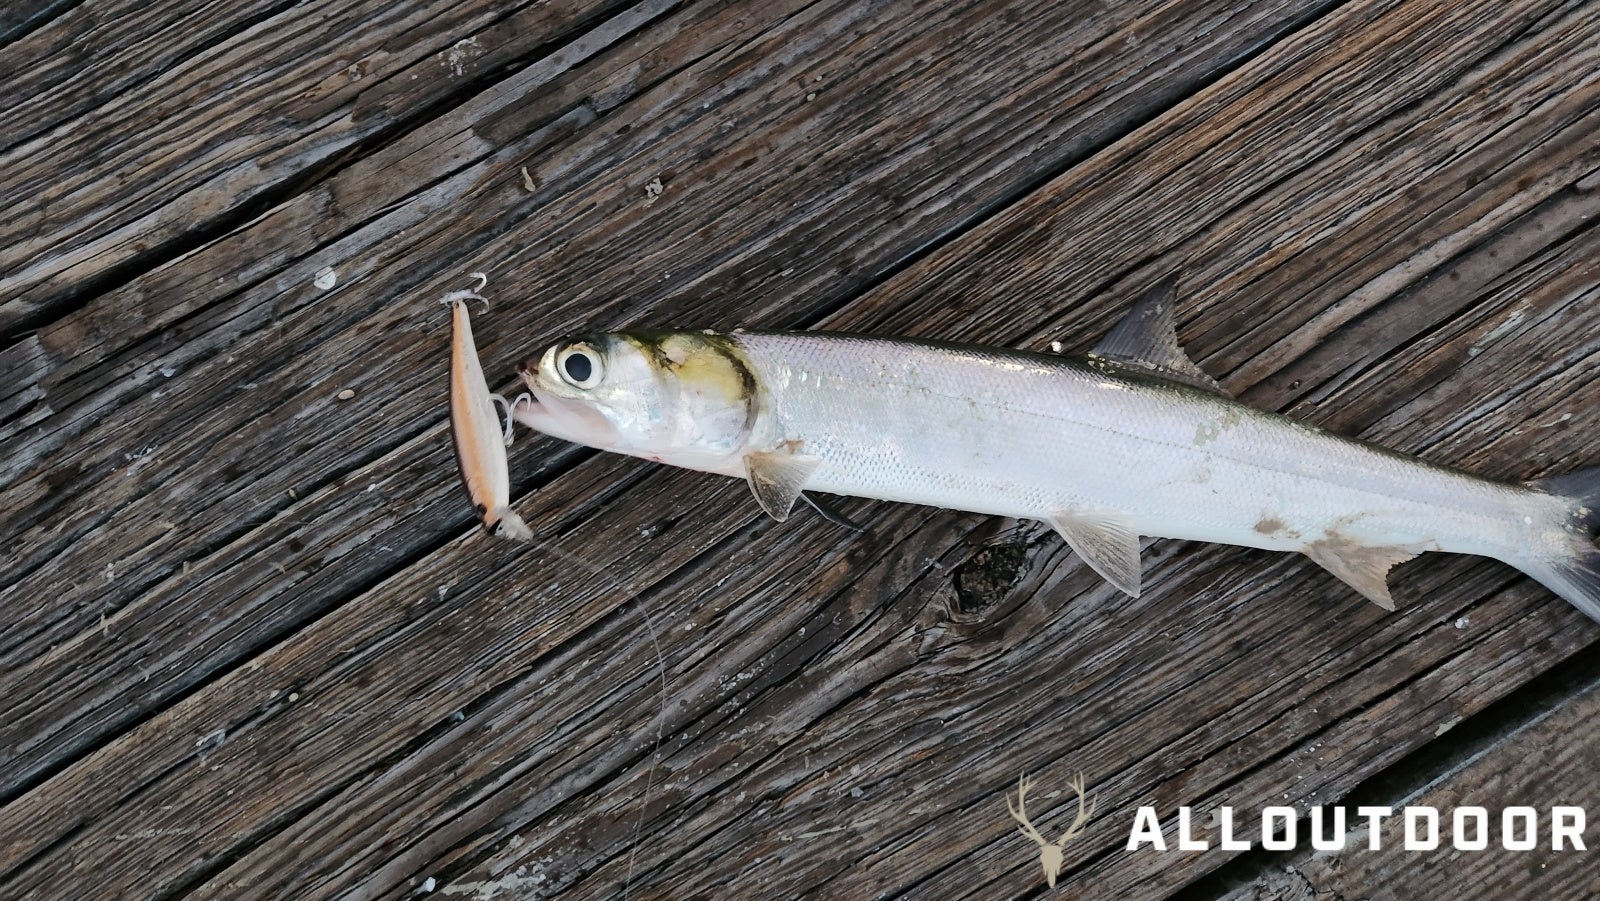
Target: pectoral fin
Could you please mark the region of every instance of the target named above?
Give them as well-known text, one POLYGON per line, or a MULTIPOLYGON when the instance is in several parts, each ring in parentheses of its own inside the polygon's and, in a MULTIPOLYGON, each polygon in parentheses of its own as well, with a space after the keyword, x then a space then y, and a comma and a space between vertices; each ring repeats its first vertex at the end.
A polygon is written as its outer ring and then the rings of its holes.
POLYGON ((1322 540, 1307 546, 1303 553, 1365 597, 1386 610, 1395 611, 1395 605, 1387 584, 1387 574, 1392 567, 1415 557, 1418 552, 1404 547, 1367 547, 1340 540, 1322 540))
POLYGON ((1096 572, 1120 590, 1137 598, 1141 590, 1141 573, 1139 538, 1127 515, 1115 512, 1064 509, 1052 513, 1047 521, 1064 539, 1069 546, 1096 572))
POLYGON ((820 464, 820 457, 777 451, 748 453, 743 458, 748 482, 757 501, 766 513, 779 522, 785 521, 810 476, 820 464))
POLYGON ((1225 393, 1219 384, 1195 364, 1182 349, 1178 341, 1172 312, 1177 275, 1168 275, 1149 289, 1124 317, 1091 351, 1092 355, 1148 370, 1163 377, 1179 381, 1220 394, 1225 393))

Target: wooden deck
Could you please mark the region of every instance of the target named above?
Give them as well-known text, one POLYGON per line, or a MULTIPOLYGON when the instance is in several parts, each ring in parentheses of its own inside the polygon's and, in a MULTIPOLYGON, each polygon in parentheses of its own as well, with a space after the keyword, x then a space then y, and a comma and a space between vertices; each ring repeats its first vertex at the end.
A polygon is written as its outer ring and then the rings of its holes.
POLYGON ((1590 824, 1587 852, 1435 852, 1286 850, 1126 851, 1136 808, 1155 804, 1171 841, 1179 805, 1255 818, 1266 805, 1583 805, 1600 820, 1600 629, 1531 580, 1487 560, 1429 555, 1396 571, 1397 614, 1383 612, 1301 557, 1171 541, 1146 543, 1144 596, 1119 596, 1041 526, 851 499, 842 508, 871 527, 859 537, 811 515, 771 524, 739 484, 526 437, 511 450, 516 504, 540 542, 513 546, 478 532, 455 473, 446 421, 447 315, 438 298, 485 271, 494 307, 474 321, 486 370, 508 390, 514 362, 564 332, 631 325, 823 327, 1027 346, 1089 347, 1144 285, 1181 271, 1180 333, 1198 362, 1248 402, 1499 478, 1526 479, 1600 461, 1600 3, 1547 0, 968 2, 574 0, 242 0, 238 3, 23 0, 0 17, 0 898, 467 898, 1576 897, 1599 894, 1600 825, 1590 824), (1081 770, 1098 805, 1052 893, 1002 797, 1025 771, 1038 782, 1028 810, 1052 837, 1070 822, 1068 779, 1081 770))

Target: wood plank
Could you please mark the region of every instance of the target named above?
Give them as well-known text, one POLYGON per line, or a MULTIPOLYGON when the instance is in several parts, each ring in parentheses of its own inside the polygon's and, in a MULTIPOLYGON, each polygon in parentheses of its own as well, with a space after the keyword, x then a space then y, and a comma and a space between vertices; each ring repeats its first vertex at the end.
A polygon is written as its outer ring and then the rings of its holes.
POLYGON ((1322 17, 1286 7, 1178 3, 1096 10, 1019 2, 927 10, 817 3, 754 20, 746 9, 690 6, 574 66, 529 72, 296 198, 241 232, 102 297, 9 349, 2 363, 38 387, 13 401, 1 504, 9 561, 1 597, 0 892, 91 883, 109 894, 408 895, 430 878, 441 892, 655 896, 907 893, 940 897, 1028 893, 1040 883, 1033 849, 1006 818, 1000 795, 1024 769, 1053 786, 1086 769, 1101 810, 1067 854, 1071 886, 1105 896, 1170 892, 1228 860, 1222 851, 1181 860, 1121 852, 1133 806, 1331 800, 1546 669, 1594 645, 1596 628, 1528 581, 1487 562, 1429 558, 1401 571, 1398 616, 1368 606, 1304 562, 1253 552, 1157 541, 1147 548, 1147 594, 1121 599, 1037 528, 997 535, 982 517, 850 502, 873 530, 857 539, 811 517, 780 527, 758 520, 740 485, 527 441, 513 449, 523 508, 544 543, 520 550, 469 533, 442 431, 441 329, 418 321, 462 270, 491 270, 499 303, 483 321, 485 357, 501 366, 547 334, 582 325, 645 321, 831 325, 1037 345, 1058 335, 1082 347, 1140 285, 1175 267, 1187 271, 1183 331, 1205 363, 1252 399, 1443 460, 1519 478, 1583 463, 1600 418, 1589 399, 1600 348, 1595 251, 1596 28, 1592 5, 1551 3, 1349 3, 1322 17), (341 272, 334 293, 309 286, 322 265, 341 272), (645 206, 642 183, 659 175, 667 193, 645 206))
POLYGON ((630 9, 623 2, 437 2, 429 4, 256 2, 233 5, 172 0, 120 10, 82 3, 0 53, 0 80, 20 102, 9 112, 0 163, 0 192, 16 200, 0 223, 0 335, 42 324, 88 290, 102 289, 158 259, 246 222, 362 146, 414 127, 417 118, 452 104, 487 74, 570 39, 581 28, 630 9))
MULTIPOLYGON (((813 135, 828 108, 795 95, 790 73, 737 62, 737 53, 803 55, 841 82, 834 104, 867 116, 846 75, 864 85, 899 84, 877 100, 885 117, 955 69, 904 80, 929 42, 990 20, 983 8, 955 10, 956 24, 902 10, 863 43, 900 33, 904 45, 864 68, 840 37, 861 29, 862 7, 809 8, 815 23, 798 43, 777 8, 768 21, 716 6, 620 48, 573 92, 636 82, 639 59, 701 61, 583 129, 576 144, 557 143, 581 117, 566 113, 490 155, 478 137, 466 142, 484 156, 389 214, 313 254, 304 231, 325 209, 347 206, 341 182, 263 220, 260 228, 158 272, 39 333, 53 366, 40 383, 48 398, 20 418, 6 506, 34 514, 6 521, 5 540, 23 547, 0 591, 0 658, 44 668, 15 667, 4 685, 31 713, 14 724, 20 751, 0 772, 0 789, 13 790, 49 758, 81 749, 301 625, 461 530, 464 520, 450 480, 418 479, 396 487, 375 511, 361 468, 449 467, 446 443, 415 444, 425 429, 439 430, 439 376, 426 365, 439 337, 417 326, 464 267, 506 274, 506 296, 563 297, 538 328, 567 333, 609 315, 587 298, 593 289, 673 319, 710 277, 745 280, 762 271, 800 293, 769 300, 749 285, 709 291, 748 303, 718 316, 730 324, 750 315, 775 324, 802 321, 837 301, 839 256, 809 256, 825 233, 842 252, 872 243, 833 228, 834 216, 870 224, 916 213, 925 219, 884 233, 895 242, 852 275, 859 285, 976 212, 939 193, 885 204, 884 195, 924 184, 928 146, 911 146, 909 160, 883 161, 864 134, 856 151, 781 187, 815 205, 751 194, 748 182, 706 178, 708 214, 642 204, 644 177, 619 184, 614 171, 662 172, 677 164, 628 162, 672 133, 675 144, 648 152, 696 159, 721 140, 721 161, 772 153, 776 127, 813 135), (640 245, 674 250, 677 278, 630 297, 643 262, 619 250, 635 239, 612 233, 620 225, 660 230, 640 245), (704 222, 730 223, 744 216, 772 230, 738 243, 705 240, 704 222), (172 304, 169 299, 244 268, 249 288, 172 304), (540 147, 550 156, 533 167, 548 194, 526 198, 518 163, 540 147), (820 196, 812 180, 831 165, 860 179, 820 196), (137 628, 141 644, 123 647, 103 634, 101 617, 137 628), (428 282, 416 260, 443 260, 493 240, 428 282), (96 667, 48 649, 69 641, 95 643, 96 667), (652 106, 687 110, 693 129, 673 117, 629 127, 652 106), (390 529, 402 511, 433 509, 435 525, 390 529), (135 692, 153 680, 156 694, 136 706, 119 701, 113 683, 135 692), (326 297, 311 282, 324 265, 338 270, 341 285, 326 297), (408 445, 432 456, 432 464, 384 456, 408 445), (548 289, 526 275, 576 280, 585 287, 548 289), (371 364, 374 359, 419 361, 406 375, 371 364), (344 387, 380 402, 344 405, 334 398, 344 387), (159 624, 209 622, 203 634, 184 635, 159 624), (532 244, 554 256, 536 265, 522 262, 532 244), (831 44, 841 61, 833 71, 815 49, 831 44), (331 414, 338 422, 338 441, 320 431, 331 414), (706 40, 733 42, 709 57, 706 40), (783 261, 809 271, 783 277, 783 261), (712 109, 707 90, 730 97, 712 109), (23 701, 48 684, 48 700, 23 701), (202 492, 184 477, 203 474, 202 492), (776 255, 752 265, 764 247, 776 255), (36 586, 67 586, 54 596, 36 586)), ((459 166, 447 137, 471 132, 460 122, 431 128, 349 173, 354 187, 384 171, 402 180, 356 194, 367 215, 416 192, 407 165, 459 166)), ((1063 42, 1097 47, 1095 77, 1120 84, 1133 62, 1114 53, 1116 20, 1090 20, 1062 11, 1063 42)), ((1048 159, 1018 164, 973 138, 968 192, 990 181, 990 202, 1032 179, 1048 159)), ((1042 98, 1027 107, 1039 130, 1008 135, 1018 148, 1073 130, 1074 117, 1104 116, 1106 97, 1068 110, 1042 98)), ((1000 97, 968 95, 953 82, 940 119, 987 137, 1000 97)), ((1240 54, 1285 22, 1224 11, 1210 13, 1242 28, 1219 33, 1223 50, 1240 54)), ((516 92, 540 93, 565 65, 524 77, 471 107, 492 120, 516 104, 516 92)), ((1013 57, 1011 45, 996 41, 991 60, 962 55, 969 79, 1013 57)), ((1148 108, 1151 93, 1121 86, 1123 122, 1148 108)), ((1039 79, 1081 77, 1081 68, 1023 60, 1039 79)), ((1179 7, 1166 11, 1176 34, 1196 27, 1190 17, 1209 13, 1179 7)), ((485 331, 485 357, 507 359, 517 351, 500 350, 485 331)), ((558 94, 553 103, 588 105, 558 94)))
MULTIPOLYGON (((1458 764, 1420 790, 1398 797, 1368 799, 1371 806, 1391 806, 1397 814, 1381 823, 1378 851, 1369 850, 1370 830, 1364 829, 1351 839, 1345 850, 1303 856, 1227 896, 1231 899, 1307 899, 1333 896, 1396 899, 1424 897, 1454 886, 1471 886, 1477 896, 1516 899, 1595 897, 1600 889, 1592 861, 1600 833, 1592 812, 1600 808, 1600 785, 1592 778, 1600 759, 1591 740, 1600 717, 1600 681, 1591 681, 1569 697, 1458 764), (1440 851, 1406 851, 1403 810, 1406 806, 1433 807, 1440 817, 1440 851), (1462 807, 1484 807, 1488 818, 1487 849, 1462 851, 1453 849, 1454 811, 1462 807), (1501 816, 1506 807, 1532 807, 1537 813, 1536 847, 1528 850, 1506 850, 1501 816), (1556 806, 1578 807, 1590 812, 1581 834, 1586 851, 1577 851, 1569 842, 1554 850, 1551 811, 1556 806)), ((1469 823, 1466 838, 1478 837, 1469 823)))
POLYGON ((0 13, 0 44, 6 43, 16 40, 41 27, 53 17, 63 12, 75 4, 78 0, 20 0, 8 4, 0 13))

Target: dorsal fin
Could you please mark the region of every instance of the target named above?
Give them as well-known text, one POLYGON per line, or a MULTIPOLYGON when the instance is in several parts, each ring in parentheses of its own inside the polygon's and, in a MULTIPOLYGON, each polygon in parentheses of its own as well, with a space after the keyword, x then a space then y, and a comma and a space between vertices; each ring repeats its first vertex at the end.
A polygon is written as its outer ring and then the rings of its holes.
POLYGON ((1177 276, 1170 273, 1145 292, 1124 317, 1091 351, 1091 355, 1152 372, 1163 377, 1221 394, 1225 393, 1219 384, 1196 365, 1179 346, 1172 312, 1177 276))

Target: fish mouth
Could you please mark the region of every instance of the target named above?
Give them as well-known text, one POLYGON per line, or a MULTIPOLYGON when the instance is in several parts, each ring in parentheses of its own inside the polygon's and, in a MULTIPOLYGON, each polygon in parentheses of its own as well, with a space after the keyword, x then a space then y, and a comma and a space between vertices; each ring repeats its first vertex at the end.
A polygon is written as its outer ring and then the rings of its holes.
POLYGON ((565 440, 595 448, 608 450, 615 448, 620 439, 620 435, 610 421, 598 410, 590 404, 580 400, 562 397, 540 388, 536 361, 526 361, 517 365, 517 372, 531 393, 532 400, 523 399, 512 411, 512 420, 532 429, 565 440))

